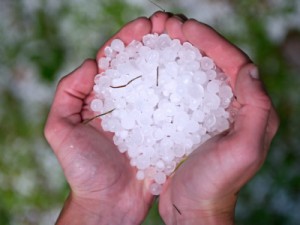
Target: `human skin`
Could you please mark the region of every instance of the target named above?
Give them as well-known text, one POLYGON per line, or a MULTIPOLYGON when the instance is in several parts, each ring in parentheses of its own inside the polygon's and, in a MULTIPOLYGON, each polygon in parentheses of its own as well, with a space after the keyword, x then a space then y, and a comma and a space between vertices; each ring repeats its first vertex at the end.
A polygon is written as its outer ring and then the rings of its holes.
MULTIPOLYGON (((92 98, 93 81, 96 74, 99 73, 97 64, 95 60, 86 60, 81 66, 65 77, 59 82, 45 128, 45 135, 61 165, 67 180, 70 186, 71 192, 56 224, 140 224, 145 217, 153 201, 153 196, 148 192, 149 181, 138 181, 135 177, 136 169, 130 166, 128 159, 124 154, 120 154, 113 142, 111 138, 112 134, 103 131, 99 125, 99 121, 91 121, 88 125, 82 122, 94 115, 89 109, 89 105, 92 98)), ((113 38, 120 38, 127 44, 133 40, 139 40, 146 34, 151 32, 153 25, 150 19, 144 18, 138 18, 128 24, 109 40, 104 46, 108 45, 113 38)), ((103 48, 101 48, 97 57, 100 57, 103 52, 103 48)))
POLYGON ((277 115, 259 77, 257 68, 245 54, 210 27, 195 20, 183 20, 177 17, 170 17, 166 23, 166 30, 169 35, 191 43, 214 60, 217 65, 227 74, 235 96, 234 108, 235 114, 234 122, 229 130, 211 139, 194 151, 163 187, 163 191, 160 196, 159 211, 166 224, 174 225, 179 224, 203 224, 207 225, 214 224, 230 225, 234 223, 234 210, 240 189, 252 178, 262 165, 265 160, 271 141, 277 130, 279 123, 277 115))
MULTIPOLYGON (((232 128, 227 132, 214 138, 195 151, 166 183, 160 196, 159 211, 166 224, 233 224, 233 215, 238 191, 255 173, 260 167, 266 156, 269 144, 278 126, 278 120, 269 98, 263 89, 260 81, 249 76, 249 70, 254 74, 256 69, 245 54, 228 42, 212 29, 194 20, 185 20, 167 13, 157 12, 149 18, 138 18, 125 26, 101 47, 97 54, 96 61, 103 55, 104 49, 115 38, 120 38, 126 45, 133 40, 140 40, 147 33, 168 33, 171 37, 190 42, 214 59, 217 65, 228 74, 236 96, 237 114, 232 128)), ((80 67, 62 79, 59 83, 48 118, 45 128, 45 135, 61 165, 71 190, 70 194, 58 219, 56 224, 140 224, 144 219, 154 199, 149 190, 150 180, 138 181, 135 177, 136 169, 130 166, 128 158, 124 154, 120 154, 112 140, 112 134, 102 131, 98 118, 86 124, 82 123, 94 115, 88 107, 93 97, 93 81, 96 74, 100 73, 95 60, 86 60, 80 67)))

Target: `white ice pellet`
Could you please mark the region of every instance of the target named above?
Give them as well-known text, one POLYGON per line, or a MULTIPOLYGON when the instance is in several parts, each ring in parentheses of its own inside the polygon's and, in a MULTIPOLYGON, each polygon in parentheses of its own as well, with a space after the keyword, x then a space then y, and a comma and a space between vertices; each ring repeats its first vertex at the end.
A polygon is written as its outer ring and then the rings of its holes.
POLYGON ((152 183, 150 186, 150 190, 149 190, 151 194, 155 195, 159 195, 161 193, 162 187, 161 185, 156 183, 152 183))
POLYGON ((216 78, 217 74, 215 70, 211 69, 212 70, 207 70, 206 73, 209 80, 214 80, 216 78))
POLYGON ((197 71, 194 73, 193 80, 195 83, 203 85, 201 84, 205 84, 205 82, 206 82, 208 78, 207 79, 207 75, 204 71, 200 70, 198 71, 197 71))
POLYGON ((136 123, 135 124, 135 120, 132 116, 128 115, 126 116, 128 117, 122 116, 121 123, 122 127, 125 129, 129 130, 135 127, 136 123))
POLYGON ((200 61, 200 65, 203 70, 206 71, 213 69, 215 64, 214 63, 212 59, 208 57, 205 56, 201 58, 200 61))
POLYGON ((219 92, 219 88, 220 86, 218 81, 214 80, 210 81, 207 85, 207 91, 209 91, 211 93, 215 93, 219 92))
POLYGON ((148 157, 144 154, 142 155, 138 155, 136 161, 137 164, 137 168, 142 170, 145 169, 150 166, 150 158, 148 157))
POLYGON ((109 68, 110 60, 109 58, 100 58, 98 62, 99 69, 100 68, 103 70, 105 70, 109 68))
POLYGON ((232 119, 227 111, 233 96, 232 90, 227 81, 227 76, 217 67, 212 59, 203 54, 196 48, 188 42, 181 44, 179 40, 170 38, 167 34, 148 34, 143 37, 141 41, 133 41, 126 46, 121 39, 115 39, 104 50, 104 56, 98 60, 98 66, 101 74, 96 75, 94 89, 95 96, 90 105, 91 110, 105 115, 101 117, 102 128, 106 131, 114 132, 113 140, 121 153, 126 153, 130 160, 130 165, 137 168, 136 179, 140 180, 149 179, 153 181, 149 191, 154 195, 159 195, 166 180, 174 171, 178 164, 209 138, 229 128, 232 119))
POLYGON ((216 117, 213 115, 208 115, 205 119, 204 123, 205 127, 210 128, 211 128, 215 125, 216 121, 216 117))
POLYGON ((110 46, 108 46, 104 49, 104 53, 106 57, 113 57, 114 51, 110 46))
POLYGON ((139 152, 137 148, 135 147, 137 146, 134 146, 127 149, 128 156, 131 158, 134 158, 138 156, 139 154, 139 152))
POLYGON ((114 51, 118 52, 122 52, 124 50, 125 46, 122 40, 118 39, 114 39, 111 43, 111 47, 114 51))
POLYGON ((166 174, 160 171, 158 171, 154 176, 154 180, 157 184, 161 184, 165 183, 166 179, 166 174))
POLYGON ((172 162, 175 158, 176 159, 175 153, 174 153, 173 149, 168 150, 170 151, 166 151, 166 154, 164 154, 160 157, 167 163, 168 163, 172 162))
POLYGON ((225 98, 229 98, 229 99, 233 97, 233 95, 232 91, 230 87, 226 85, 222 85, 220 88, 219 92, 222 97, 225 98))
POLYGON ((176 167, 176 162, 172 161, 168 163, 167 163, 164 170, 165 174, 168 176, 173 173, 176 167))
POLYGON ((103 110, 103 104, 102 100, 98 99, 93 99, 90 106, 91 106, 91 110, 95 112, 102 112, 103 110))
POLYGON ((174 152, 175 156, 180 158, 184 156, 185 154, 185 149, 181 147, 176 147, 175 149, 174 147, 174 152))
POLYGON ((145 176, 144 171, 140 170, 136 173, 136 178, 139 180, 144 180, 145 176))
POLYGON ((154 132, 153 136, 154 134, 153 138, 154 137, 155 140, 159 141, 160 140, 165 136, 161 128, 157 128, 154 132))
POLYGON ((136 158, 132 158, 130 161, 130 165, 132 166, 136 166, 136 158))
POLYGON ((164 169, 165 166, 163 161, 162 160, 158 160, 160 161, 157 161, 156 165, 155 165, 157 169, 162 169, 160 170, 164 169))

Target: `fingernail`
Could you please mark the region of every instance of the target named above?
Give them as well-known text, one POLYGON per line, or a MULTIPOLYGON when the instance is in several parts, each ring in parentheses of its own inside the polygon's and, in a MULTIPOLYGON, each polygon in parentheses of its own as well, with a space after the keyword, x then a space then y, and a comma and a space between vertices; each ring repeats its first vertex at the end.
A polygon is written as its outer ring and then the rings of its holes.
POLYGON ((254 67, 249 71, 249 75, 253 78, 255 79, 259 79, 259 72, 257 67, 256 66, 254 67))

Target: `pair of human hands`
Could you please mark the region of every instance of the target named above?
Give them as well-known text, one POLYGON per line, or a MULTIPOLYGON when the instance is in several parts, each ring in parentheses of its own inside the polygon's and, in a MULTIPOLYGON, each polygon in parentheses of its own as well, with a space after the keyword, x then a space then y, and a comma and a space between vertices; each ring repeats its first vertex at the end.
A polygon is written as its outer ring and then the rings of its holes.
MULTIPOLYGON (((149 18, 139 18, 127 24, 100 49, 97 55, 97 60, 104 55, 104 49, 115 38, 121 39, 125 44, 129 44, 132 40, 141 40, 144 35, 151 33, 168 33, 171 37, 190 42, 214 60, 217 65, 228 75, 236 97, 235 104, 236 116, 232 127, 227 131, 211 139, 194 151, 175 173, 164 185, 159 201, 159 212, 166 224, 233 224, 234 218, 234 210, 239 190, 257 171, 265 160, 271 140, 275 134, 279 123, 270 99, 264 90, 256 68, 245 54, 226 40, 214 30, 206 25, 194 20, 188 20, 182 17, 162 12, 156 12, 149 18)), ((48 118, 45 129, 45 135, 60 163, 71 189, 70 195, 56 224, 140 224, 145 218, 154 198, 149 191, 150 180, 139 181, 135 177, 136 169, 130 166, 127 156, 119 153, 112 141, 112 135, 105 132, 101 129, 99 121, 94 120, 87 124, 81 123, 94 115, 88 107, 93 97, 93 82, 95 75, 99 73, 97 64, 95 60, 86 60, 80 67, 66 76, 59 82, 53 103, 48 118)))

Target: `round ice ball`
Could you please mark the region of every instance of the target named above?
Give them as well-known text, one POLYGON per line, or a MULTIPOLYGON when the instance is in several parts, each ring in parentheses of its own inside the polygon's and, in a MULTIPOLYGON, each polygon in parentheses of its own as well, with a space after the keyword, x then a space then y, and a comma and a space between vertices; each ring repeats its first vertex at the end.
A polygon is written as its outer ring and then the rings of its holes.
POLYGON ((233 96, 232 90, 222 70, 218 68, 214 61, 188 42, 182 43, 178 40, 170 38, 168 34, 147 34, 139 41, 134 40, 126 46, 121 39, 114 39, 104 50, 105 56, 98 60, 99 70, 102 74, 96 76, 94 88, 95 96, 90 105, 91 110, 102 115, 101 120, 103 129, 114 133, 114 141, 121 153, 126 153, 130 160, 130 164, 137 168, 136 180, 152 179, 149 191, 154 195, 159 195, 166 180, 175 170, 180 162, 207 140, 229 128, 230 114, 226 111, 233 96))

